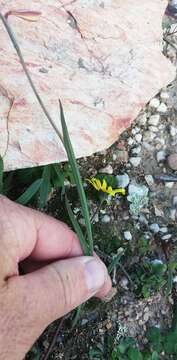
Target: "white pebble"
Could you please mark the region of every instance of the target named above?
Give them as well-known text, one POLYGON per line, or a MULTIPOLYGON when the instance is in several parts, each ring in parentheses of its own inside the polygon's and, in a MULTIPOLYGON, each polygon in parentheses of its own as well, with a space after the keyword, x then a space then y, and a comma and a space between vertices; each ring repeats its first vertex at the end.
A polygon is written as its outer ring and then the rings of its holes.
POLYGON ((101 221, 103 222, 101 223, 109 223, 111 219, 109 215, 104 215, 101 221))
POLYGON ((159 107, 160 103, 159 99, 158 98, 155 98, 151 99, 151 100, 149 104, 150 107, 154 109, 157 109, 159 107))
POLYGON ((140 165, 141 159, 140 157, 131 157, 129 160, 132 166, 136 167, 140 165))
POLYGON ((124 174, 120 175, 118 175, 116 176, 117 184, 118 187, 125 188, 129 185, 130 179, 127 173, 124 174))
POLYGON ((147 120, 146 113, 145 113, 141 115, 140 115, 137 120, 138 120, 138 123, 142 126, 144 126, 146 124, 147 120))
POLYGON ((141 146, 138 146, 132 149, 132 154, 139 154, 141 151, 141 146))
POLYGON ((162 236, 162 240, 167 241, 165 240, 169 240, 172 236, 171 234, 167 234, 167 235, 162 236))
POLYGON ((130 231, 126 231, 125 230, 124 235, 125 240, 129 241, 132 240, 132 235, 130 231))
POLYGON ((149 125, 156 126, 159 124, 160 119, 160 115, 158 114, 154 114, 156 115, 152 115, 149 120, 149 122, 148 120, 149 125))
POLYGON ((109 175, 113 174, 113 169, 111 165, 108 165, 104 168, 100 169, 101 174, 102 173, 109 174, 109 175))
POLYGON ((170 218, 172 221, 176 221, 176 209, 171 209, 170 212, 170 218))
POLYGON ((159 151, 158 151, 156 155, 158 163, 159 162, 164 161, 166 158, 166 152, 163 150, 159 151))
POLYGON ((174 182, 167 182, 165 185, 165 187, 170 189, 173 188, 174 184, 174 182))
POLYGON ((133 138, 130 137, 128 140, 128 145, 131 146, 135 143, 134 142, 133 138))
POLYGON ((113 159, 114 162, 117 158, 117 154, 114 153, 112 157, 113 159))
POLYGON ((172 137, 176 136, 177 132, 177 130, 174 126, 170 126, 170 134, 172 137))
POLYGON ((155 126, 149 126, 149 131, 150 131, 155 133, 159 131, 159 129, 155 126))
POLYGON ((142 139, 142 134, 139 133, 135 135, 135 138, 136 142, 141 143, 142 139))
POLYGON ((154 179, 152 175, 145 175, 145 179, 148 185, 151 186, 154 184, 154 179))
POLYGON ((157 110, 158 112, 163 114, 167 112, 167 107, 165 103, 161 103, 157 110))
POLYGON ((167 101, 169 98, 169 94, 167 92, 163 91, 162 91, 160 95, 161 100, 163 101, 167 101))
POLYGON ((158 224, 156 223, 152 224, 149 226, 149 227, 152 232, 156 234, 157 233, 159 232, 160 228, 158 224))
POLYGON ((164 234, 168 232, 168 228, 166 227, 162 227, 161 229, 160 227, 160 232, 164 234))

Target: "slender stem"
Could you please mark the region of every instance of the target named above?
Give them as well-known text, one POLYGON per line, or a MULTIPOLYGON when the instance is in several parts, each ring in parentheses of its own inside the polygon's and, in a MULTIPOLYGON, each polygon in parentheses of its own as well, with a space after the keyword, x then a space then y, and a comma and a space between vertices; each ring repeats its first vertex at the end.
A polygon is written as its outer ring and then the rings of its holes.
POLYGON ((63 143, 63 138, 61 134, 50 115, 43 102, 37 90, 29 73, 27 68, 20 48, 15 37, 14 33, 11 28, 8 22, 1 12, 0 13, 0 18, 2 21, 5 27, 13 45, 16 51, 19 58, 24 71, 31 87, 38 101, 38 102, 47 118, 53 128, 59 137, 62 143, 63 143))

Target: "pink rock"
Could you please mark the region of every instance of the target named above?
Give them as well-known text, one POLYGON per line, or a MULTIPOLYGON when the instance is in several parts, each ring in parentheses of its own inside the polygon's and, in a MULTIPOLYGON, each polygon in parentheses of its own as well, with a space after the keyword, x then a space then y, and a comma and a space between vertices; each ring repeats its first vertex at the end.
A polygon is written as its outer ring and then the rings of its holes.
MULTIPOLYGON (((35 11, 41 11, 42 15, 37 22, 29 22, 14 16, 9 16, 8 20, 16 35, 30 73, 41 96, 56 124, 61 129, 58 106, 58 98, 62 100, 70 135, 77 157, 89 155, 97 151, 105 149, 117 140, 120 133, 129 126, 149 99, 174 78, 175 70, 161 52, 162 29, 161 24, 164 11, 167 4, 167 0, 83 0, 31 0, 28 6, 28 10, 35 11)), ((25 76, 15 51, 12 46, 2 23, 0 23, 0 154, 6 153, 4 158, 6 170, 33 166, 66 160, 65 151, 38 104, 25 76)), ((24 0, 0 0, 0 9, 4 14, 10 10, 22 10, 24 6, 24 0)))

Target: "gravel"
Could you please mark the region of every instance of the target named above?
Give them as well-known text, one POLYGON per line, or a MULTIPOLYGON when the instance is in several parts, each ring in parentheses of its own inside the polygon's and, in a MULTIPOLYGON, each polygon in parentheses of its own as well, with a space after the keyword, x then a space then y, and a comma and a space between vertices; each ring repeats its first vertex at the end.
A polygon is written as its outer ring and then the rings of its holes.
POLYGON ((124 239, 128 241, 132 240, 132 235, 130 231, 125 231, 124 234, 124 239))
POLYGON ((177 153, 175 153, 170 155, 169 155, 167 159, 167 161, 169 168, 171 168, 173 170, 177 170, 177 153))
POLYGON ((131 157, 129 160, 129 161, 133 167, 135 167, 139 166, 141 161, 141 157, 131 157))

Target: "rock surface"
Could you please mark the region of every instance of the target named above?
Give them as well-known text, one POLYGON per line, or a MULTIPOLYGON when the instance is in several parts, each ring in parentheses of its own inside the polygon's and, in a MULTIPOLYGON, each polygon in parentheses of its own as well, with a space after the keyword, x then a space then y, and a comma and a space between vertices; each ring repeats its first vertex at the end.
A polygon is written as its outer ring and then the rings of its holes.
MULTIPOLYGON (((128 127, 147 101, 175 77, 175 70, 166 58, 161 53, 162 28, 161 24, 164 11, 167 4, 166 0, 103 0, 84 0, 63 1, 54 0, 40 1, 31 0, 29 10, 39 10, 42 14, 38 21, 34 23, 23 20, 13 16, 9 16, 9 22, 15 32, 29 70, 37 88, 56 124, 60 128, 58 105, 58 98, 62 100, 65 112, 66 119, 74 148, 77 157, 89 155, 110 146, 124 129, 128 127)), ((2 23, 0 23, 1 44, 0 51, 0 153, 4 158, 6 171, 7 170, 66 160, 66 153, 41 110, 31 90, 18 59, 2 23)), ((24 8, 24 0, 12 0, 6 1, 0 0, 1 11, 5 14, 8 10, 24 8)))

